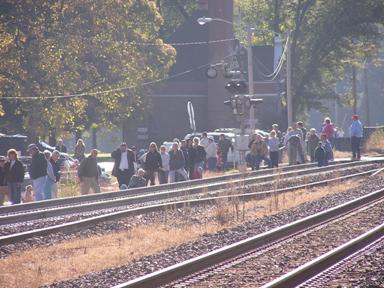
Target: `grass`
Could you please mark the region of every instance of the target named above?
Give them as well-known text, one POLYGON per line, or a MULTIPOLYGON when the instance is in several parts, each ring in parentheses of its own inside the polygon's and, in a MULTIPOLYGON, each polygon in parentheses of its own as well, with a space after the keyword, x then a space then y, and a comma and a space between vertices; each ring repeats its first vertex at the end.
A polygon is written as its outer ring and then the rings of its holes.
POLYGON ((367 151, 383 153, 384 149, 384 131, 382 130, 377 130, 370 136, 365 145, 365 150, 367 151))
MULTIPOLYGON (((36 248, 26 251, 17 252, 4 259, 0 259, 0 279, 1 287, 35 287, 56 281, 74 278, 84 274, 112 267, 123 265, 145 256, 157 253, 165 249, 196 240, 204 234, 216 232, 226 228, 234 227, 244 222, 280 212, 297 206, 305 202, 321 198, 326 195, 344 191, 358 186, 357 181, 347 181, 320 188, 303 189, 282 194, 276 194, 261 200, 243 202, 238 199, 224 200, 218 203, 215 208, 207 209, 199 216, 200 221, 192 221, 198 216, 191 214, 192 209, 185 207, 183 217, 176 219, 167 216, 169 210, 165 209, 164 218, 155 220, 152 224, 139 225, 131 228, 127 231, 82 239, 76 239, 63 242, 53 246, 36 248)), ((239 187, 228 187, 228 194, 234 194, 239 187)), ((277 173, 276 182, 280 181, 280 177, 277 173)))

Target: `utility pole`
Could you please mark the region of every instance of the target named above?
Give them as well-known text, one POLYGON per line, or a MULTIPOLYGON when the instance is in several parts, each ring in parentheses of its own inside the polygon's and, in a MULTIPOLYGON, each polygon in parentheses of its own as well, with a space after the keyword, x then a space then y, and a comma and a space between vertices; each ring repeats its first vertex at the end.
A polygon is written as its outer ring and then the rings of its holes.
POLYGON ((357 114, 357 89, 356 84, 357 86, 356 79, 356 69, 354 65, 352 63, 352 86, 353 104, 353 114, 357 114))
POLYGON ((364 68, 364 86, 365 94, 366 112, 366 125, 369 126, 370 126, 370 117, 369 100, 368 82, 368 75, 367 71, 368 67, 366 62, 364 68))
MULTIPOLYGON (((252 30, 248 25, 247 30, 247 51, 248 57, 247 61, 248 67, 248 90, 251 100, 254 96, 254 80, 253 61, 252 40, 252 30)), ((253 134, 255 129, 255 107, 251 106, 249 114, 249 122, 250 126, 251 134, 253 134)))
POLYGON ((292 124, 294 120, 293 113, 292 84, 292 65, 291 44, 291 35, 288 35, 287 52, 287 81, 286 85, 287 93, 287 111, 288 121, 287 125, 288 127, 292 124))

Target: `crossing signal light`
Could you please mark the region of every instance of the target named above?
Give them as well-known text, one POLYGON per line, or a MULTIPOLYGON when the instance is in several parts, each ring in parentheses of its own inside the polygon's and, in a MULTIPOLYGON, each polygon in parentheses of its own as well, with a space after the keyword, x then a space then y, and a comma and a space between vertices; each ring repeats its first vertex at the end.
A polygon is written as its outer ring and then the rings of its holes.
POLYGON ((228 92, 232 94, 245 94, 247 90, 247 85, 245 81, 243 80, 233 80, 229 82, 228 82, 225 87, 228 92))

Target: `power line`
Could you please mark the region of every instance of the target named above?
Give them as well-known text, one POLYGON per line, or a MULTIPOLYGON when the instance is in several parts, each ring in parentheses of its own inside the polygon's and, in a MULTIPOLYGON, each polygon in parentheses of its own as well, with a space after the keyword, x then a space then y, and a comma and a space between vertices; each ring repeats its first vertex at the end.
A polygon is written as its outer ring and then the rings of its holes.
POLYGON ((197 70, 204 68, 233 56, 232 53, 218 60, 213 61, 199 66, 167 77, 146 82, 139 84, 122 87, 111 89, 101 91, 81 93, 66 95, 44 96, 39 97, 31 96, 24 97, 20 96, 8 97, 0 97, 0 99, 15 100, 39 100, 58 99, 79 98, 89 96, 95 96, 109 93, 114 92, 118 92, 135 88, 139 86, 146 86, 157 83, 170 80, 190 73, 197 70))

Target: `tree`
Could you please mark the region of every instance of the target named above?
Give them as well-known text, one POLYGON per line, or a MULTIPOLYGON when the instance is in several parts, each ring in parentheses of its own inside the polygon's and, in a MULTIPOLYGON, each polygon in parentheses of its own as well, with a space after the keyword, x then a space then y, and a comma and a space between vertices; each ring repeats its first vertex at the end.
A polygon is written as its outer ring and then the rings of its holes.
POLYGON ((34 141, 38 135, 47 135, 49 130, 64 131, 78 131, 89 127, 93 124, 104 126, 116 125, 144 109, 146 89, 141 83, 164 77, 173 63, 176 51, 159 38, 159 30, 163 20, 153 1, 147 0, 136 1, 132 0, 117 1, 109 0, 5 0, 0 5, 2 16, 0 20, 0 84, 2 88, 0 94, 4 97, 11 95, 14 99, 2 99, 3 107, 12 103, 17 106, 14 111, 5 111, 4 118, 21 115, 23 126, 34 141), (83 94, 78 97, 61 97, 49 98, 59 95, 64 95, 83 94), (156 43, 156 45, 138 45, 133 43, 156 43), (32 101, 22 100, 27 97, 37 97, 32 101))
MULTIPOLYGON (((267 29, 285 33, 291 30, 292 44, 294 114, 299 114, 312 108, 323 109, 323 99, 337 97, 334 91, 335 83, 340 79, 344 78, 346 63, 370 55, 376 51, 376 44, 379 39, 379 26, 384 23, 384 2, 375 0, 360 1, 352 0, 291 0, 287 1, 277 0, 270 1, 264 0, 242 0, 236 2, 243 14, 241 21, 255 23, 260 30, 267 29)), ((255 36, 255 43, 271 43, 272 33, 263 33, 255 36)), ((349 99, 338 99, 342 101, 349 99)))

